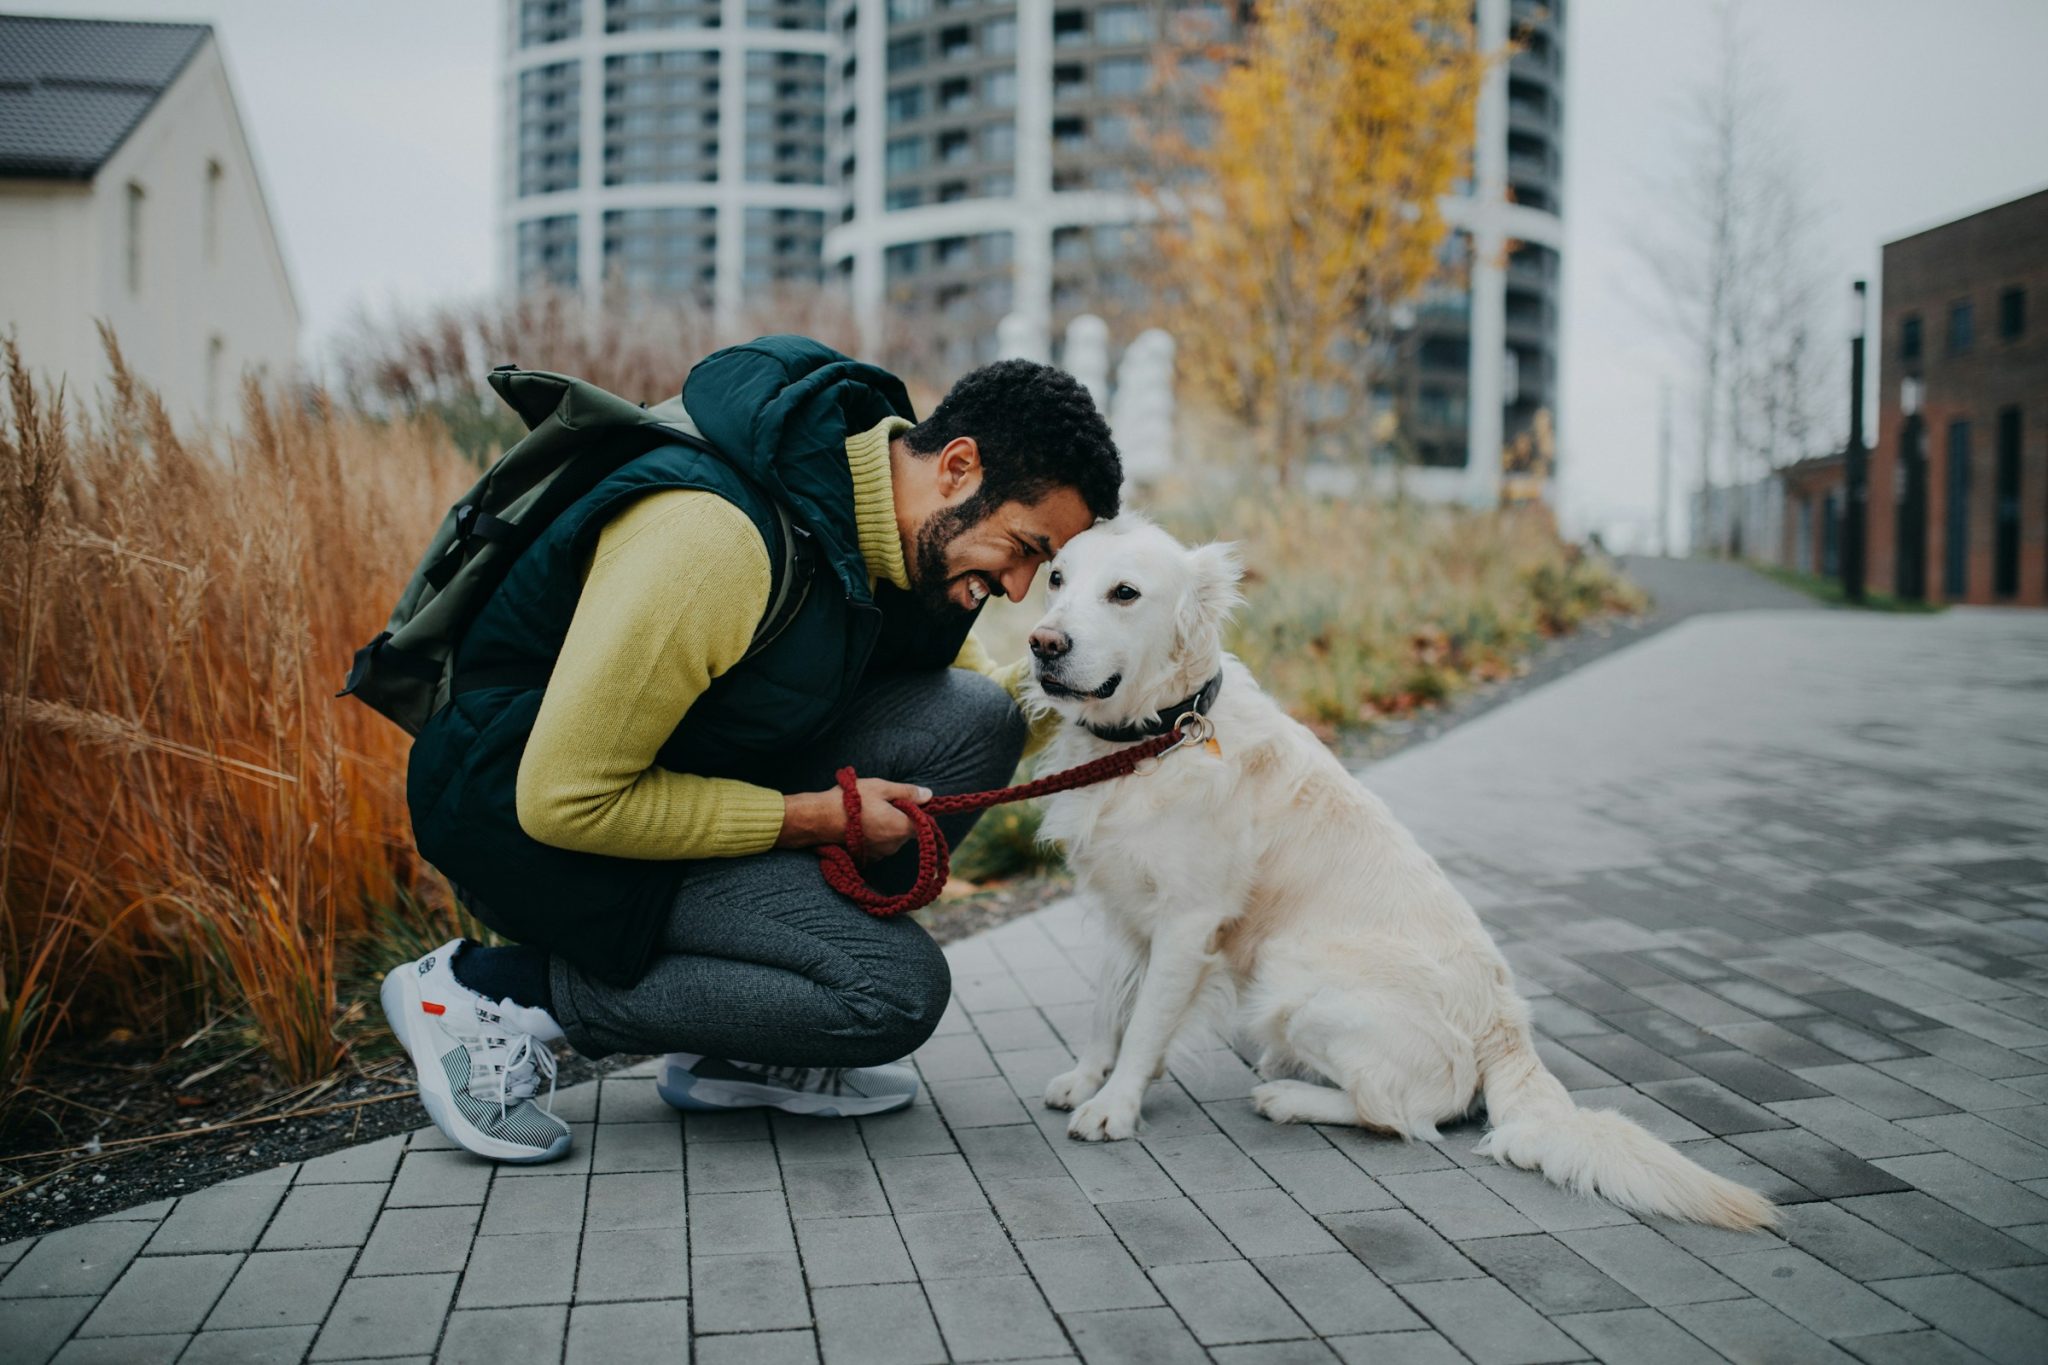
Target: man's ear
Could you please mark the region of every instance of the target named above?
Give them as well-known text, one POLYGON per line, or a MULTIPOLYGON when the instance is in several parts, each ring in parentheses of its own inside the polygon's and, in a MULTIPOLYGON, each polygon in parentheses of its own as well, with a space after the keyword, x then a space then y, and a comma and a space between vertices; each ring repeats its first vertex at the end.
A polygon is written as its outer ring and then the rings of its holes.
POLYGON ((937 475, 941 497, 950 501, 965 492, 970 493, 979 486, 983 473, 977 441, 971 436, 959 436, 948 442, 937 457, 937 475))

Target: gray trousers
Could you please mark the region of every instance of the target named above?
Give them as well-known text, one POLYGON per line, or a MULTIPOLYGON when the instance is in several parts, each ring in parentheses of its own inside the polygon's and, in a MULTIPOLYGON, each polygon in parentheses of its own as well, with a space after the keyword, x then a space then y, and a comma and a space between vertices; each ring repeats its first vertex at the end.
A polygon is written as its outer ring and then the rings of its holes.
MULTIPOLYGON (((935 1029, 951 994, 947 961, 923 928, 907 915, 878 919, 829 889, 811 850, 770 850, 756 855, 689 863, 652 963, 634 985, 620 988, 589 976, 557 956, 549 962, 555 1013, 573 1047, 585 1056, 679 1051, 768 1065, 863 1066, 894 1060, 914 1051, 935 1029)), ((791 756, 773 784, 786 792, 831 790, 837 768, 851 763, 861 775, 922 785, 941 795, 1007 785, 1020 757, 1027 727, 1015 701, 979 673, 950 669, 882 676, 862 686, 849 711, 809 752, 791 756)), ((889 893, 907 889, 916 876, 915 844, 862 869, 871 884, 889 893)), ((978 816, 969 812, 939 818, 938 825, 956 847, 978 816)))

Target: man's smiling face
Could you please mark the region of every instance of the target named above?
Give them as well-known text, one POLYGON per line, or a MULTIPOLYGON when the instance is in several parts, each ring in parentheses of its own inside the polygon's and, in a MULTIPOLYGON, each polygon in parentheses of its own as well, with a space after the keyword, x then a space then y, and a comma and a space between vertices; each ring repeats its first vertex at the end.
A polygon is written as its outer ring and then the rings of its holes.
POLYGON ((1033 502, 1010 500, 991 507, 981 495, 981 470, 975 441, 962 437, 952 442, 932 460, 911 456, 912 464, 897 463, 899 530, 903 526, 906 501, 928 508, 905 537, 905 562, 912 592, 931 609, 973 611, 992 594, 1020 601, 1029 590, 1038 569, 1095 519, 1078 489, 1057 486, 1033 502))

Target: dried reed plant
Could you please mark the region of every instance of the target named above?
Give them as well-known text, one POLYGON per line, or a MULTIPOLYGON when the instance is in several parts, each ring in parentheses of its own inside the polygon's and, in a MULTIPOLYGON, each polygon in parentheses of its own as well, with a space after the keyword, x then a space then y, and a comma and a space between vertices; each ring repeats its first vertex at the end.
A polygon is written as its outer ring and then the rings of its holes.
POLYGON ((95 413, 36 383, 10 341, 3 352, 10 413, 0 435, 0 758, 6 806, 0 832, 0 1098, 29 1081, 37 1054, 60 1032, 118 1026, 147 1032, 221 1013, 242 1016, 285 1078, 300 1084, 334 1067, 337 956, 380 906, 406 894, 443 905, 441 888, 413 851, 403 796, 406 736, 366 708, 332 698, 355 646, 377 630, 439 515, 473 476, 436 423, 375 421, 336 411, 324 397, 245 387, 240 434, 192 439, 175 431, 159 397, 130 375, 113 336, 102 329, 111 379, 95 413))

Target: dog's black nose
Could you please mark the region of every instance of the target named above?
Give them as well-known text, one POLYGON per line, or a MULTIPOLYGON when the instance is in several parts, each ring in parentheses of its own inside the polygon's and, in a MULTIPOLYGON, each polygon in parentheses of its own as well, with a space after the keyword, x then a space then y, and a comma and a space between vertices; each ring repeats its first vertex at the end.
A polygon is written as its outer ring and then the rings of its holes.
POLYGON ((1033 655, 1040 659, 1057 658, 1067 653, 1071 647, 1071 641, 1064 632, 1041 626, 1032 632, 1029 638, 1029 647, 1033 655))

